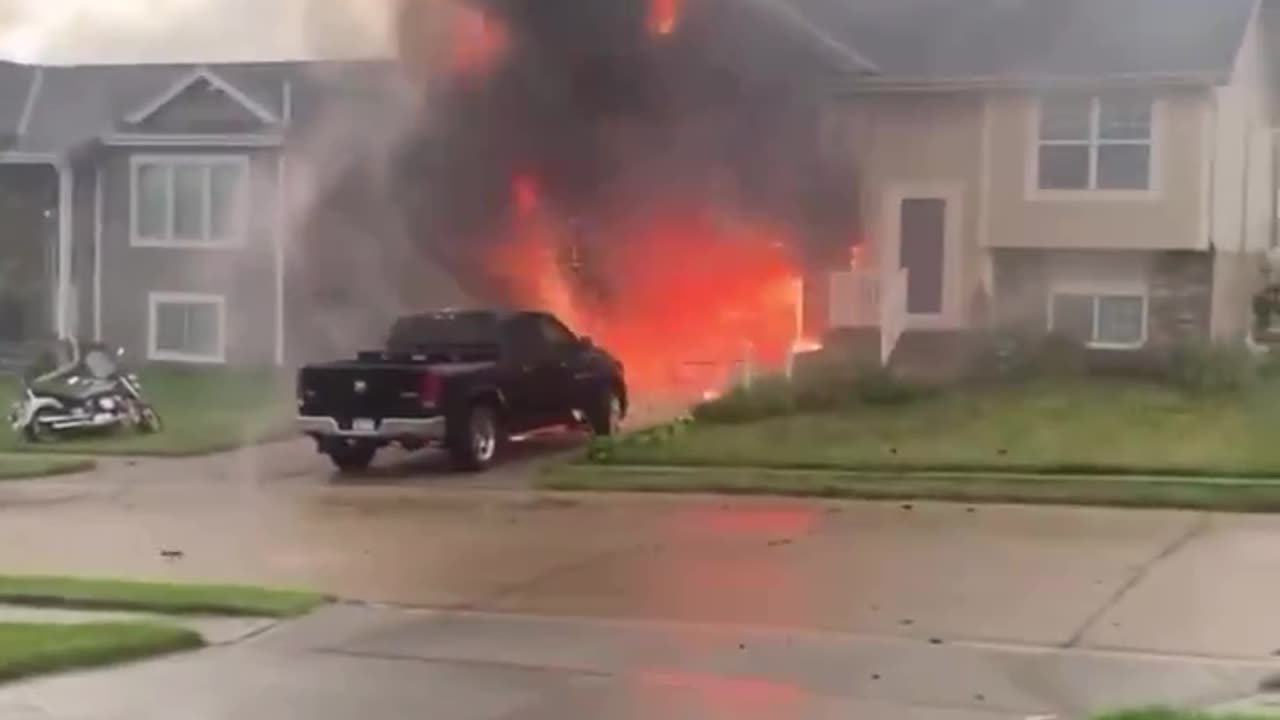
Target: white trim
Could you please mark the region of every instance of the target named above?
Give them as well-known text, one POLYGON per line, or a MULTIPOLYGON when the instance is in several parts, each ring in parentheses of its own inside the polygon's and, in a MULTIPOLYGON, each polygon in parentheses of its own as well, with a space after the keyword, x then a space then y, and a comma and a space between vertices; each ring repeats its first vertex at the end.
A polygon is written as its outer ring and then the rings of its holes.
POLYGON ((226 296, 217 294, 210 294, 175 292, 157 292, 148 292, 148 359, 155 361, 192 363, 221 364, 226 362, 227 330, 226 296), (157 311, 159 306, 165 304, 210 305, 216 306, 218 321, 218 352, 212 355, 203 355, 181 352, 160 350, 157 346, 157 311))
POLYGON ((285 246, 285 238, 287 223, 287 161, 285 153, 280 153, 277 159, 277 179, 275 192, 276 224, 274 236, 274 256, 275 304, 274 321, 275 337, 274 358, 276 366, 283 366, 285 362, 285 246))
POLYGON ((1042 90, 1046 88, 1092 90, 1101 87, 1111 89, 1166 87, 1198 87, 1224 85, 1230 81, 1232 72, 1170 71, 1149 73, 1117 73, 1086 75, 1016 74, 927 77, 898 76, 894 77, 863 76, 844 84, 828 84, 832 93, 838 96, 881 93, 956 92, 971 90, 1042 90))
POLYGON ((126 117, 127 122, 135 125, 145 121, 197 82, 204 80, 229 96, 265 124, 274 124, 280 122, 275 114, 242 91, 206 67, 198 67, 174 83, 169 89, 126 117))
POLYGON ((44 81, 44 68, 36 67, 23 108, 18 125, 17 134, 19 138, 25 137, 30 125, 37 99, 43 87, 44 81))
POLYGON ((100 165, 96 172, 94 198, 94 223, 93 246, 94 253, 93 276, 94 339, 100 342, 103 338, 102 321, 102 245, 104 225, 104 190, 103 185, 105 173, 100 165))
MULTIPOLYGON (((137 248, 169 248, 191 250, 216 249, 239 249, 246 246, 249 229, 252 198, 252 170, 249 155, 200 154, 192 155, 155 155, 135 154, 130 157, 129 183, 130 201, 130 246, 137 248), (202 167, 206 171, 215 166, 234 166, 241 170, 243 179, 237 221, 238 231, 233 237, 213 240, 174 239, 174 198, 172 194, 173 167, 202 167), (167 232, 165 238, 142 238, 139 233, 139 202, 138 181, 140 168, 145 165, 169 168, 170 194, 166 215, 167 232)), ((210 199, 211 185, 206 174, 203 224, 205 238, 211 237, 210 199)))
POLYGON ((286 79, 283 84, 282 97, 282 120, 285 127, 290 127, 293 123, 293 85, 291 80, 286 79))
POLYGON ((74 170, 70 164, 63 162, 56 165, 59 179, 59 216, 57 270, 55 293, 55 329, 60 337, 67 337, 76 330, 71 325, 70 304, 72 300, 71 285, 73 234, 74 170))
POLYGON ((957 181, 945 182, 905 182, 889 183, 883 195, 882 223, 883 227, 881 237, 890 238, 887 251, 882 253, 882 287, 886 287, 901 265, 901 206, 905 199, 939 199, 945 202, 945 233, 943 241, 942 312, 935 314, 906 314, 906 328, 911 329, 945 329, 962 326, 962 303, 959 297, 961 286, 959 275, 964 246, 963 215, 964 184, 957 181))
POLYGON ((178 134, 119 133, 101 137, 101 143, 106 146, 121 147, 207 147, 230 148, 265 148, 278 147, 284 144, 283 136, 276 134, 178 134))
POLYGON ((979 191, 977 215, 977 229, 981 258, 981 284, 989 299, 994 296, 994 263, 991 250, 992 245, 990 225, 992 128, 991 127, 992 118, 990 94, 984 93, 982 97, 982 108, 980 148, 979 191))
POLYGON ((1214 206, 1216 185, 1215 177, 1216 173, 1217 151, 1216 143, 1218 118, 1218 102, 1217 89, 1210 89, 1209 100, 1203 104, 1201 116, 1201 145, 1200 170, 1201 174, 1200 201, 1197 246, 1206 249, 1212 245, 1214 228, 1213 224, 1215 212, 1214 206))
POLYGON ((35 153, 10 151, 8 152, 0 152, 0 165, 6 165, 13 164, 17 165, 30 164, 46 164, 55 166, 61 162, 61 156, 55 153, 35 153))
POLYGON ((1149 337, 1149 323, 1150 301, 1149 294, 1146 288, 1135 285, 1110 283, 1080 282, 1054 283, 1050 289, 1047 306, 1047 327, 1049 332, 1054 332, 1054 307, 1058 296, 1071 295, 1091 298, 1093 314, 1090 340, 1084 343, 1089 349, 1134 351, 1146 347, 1149 337), (1099 330, 1101 298, 1140 298, 1142 302, 1142 319, 1140 340, 1132 343, 1115 343, 1092 340, 1099 330))
POLYGON ((1090 135, 1087 141, 1040 141, 1044 96, 1038 96, 1031 102, 1031 110, 1027 115, 1029 121, 1025 159, 1024 200, 1036 202, 1156 202, 1163 198, 1163 184, 1162 180, 1165 101, 1159 98, 1152 98, 1150 137, 1148 141, 1116 141, 1104 140, 1099 137, 1099 130, 1101 106, 1100 95, 1091 95, 1090 135), (1098 149, 1105 145, 1144 145, 1148 147, 1148 188, 1143 190, 1096 189, 1098 149), (1089 150, 1089 188, 1077 189, 1042 189, 1039 185, 1040 148, 1045 145, 1086 146, 1089 150))

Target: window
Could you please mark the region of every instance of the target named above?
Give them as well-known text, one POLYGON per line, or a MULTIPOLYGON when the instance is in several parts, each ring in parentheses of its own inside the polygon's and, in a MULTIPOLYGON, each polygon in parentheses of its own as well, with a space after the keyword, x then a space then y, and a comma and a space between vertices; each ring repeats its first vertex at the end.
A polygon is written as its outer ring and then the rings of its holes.
POLYGON ((132 164, 132 245, 139 246, 181 247, 231 247, 243 244, 245 231, 249 166, 247 157, 204 156, 198 157, 157 156, 134 158, 132 164))
POLYGON ((216 295, 198 295, 178 293, 152 293, 149 297, 149 359, 163 361, 211 363, 225 363, 226 323, 225 297, 216 295))
POLYGON ((1074 191, 1093 190, 1147 191, 1152 188, 1153 104, 1151 98, 1125 94, 1108 95, 1060 95, 1042 100, 1040 111, 1037 182, 1040 190, 1074 191))
POLYGON ((539 324, 543 340, 548 347, 561 347, 575 344, 579 339, 560 322, 549 316, 539 316, 539 324))
POLYGON ((1147 300, 1145 296, 1134 294, 1091 294, 1071 292, 1060 292, 1051 296, 1050 331, 1068 336, 1095 348, 1134 349, 1143 346, 1146 341, 1147 300))

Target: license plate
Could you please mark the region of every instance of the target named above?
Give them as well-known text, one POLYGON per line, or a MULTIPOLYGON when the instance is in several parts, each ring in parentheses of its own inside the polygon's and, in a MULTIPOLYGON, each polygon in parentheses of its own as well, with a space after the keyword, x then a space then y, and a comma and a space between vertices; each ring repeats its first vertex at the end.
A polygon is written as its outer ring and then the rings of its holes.
POLYGON ((355 419, 353 422, 353 431, 364 433, 371 433, 376 431, 377 423, 371 419, 355 419))

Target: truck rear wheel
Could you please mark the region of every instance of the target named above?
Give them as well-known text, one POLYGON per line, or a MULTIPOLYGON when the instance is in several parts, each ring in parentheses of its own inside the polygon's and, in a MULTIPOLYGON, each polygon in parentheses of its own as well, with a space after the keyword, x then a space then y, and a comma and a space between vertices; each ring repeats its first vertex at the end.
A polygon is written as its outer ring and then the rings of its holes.
POLYGON ((455 418, 451 418, 448 424, 447 448, 455 465, 460 469, 473 472, 484 470, 494 462, 505 442, 505 438, 497 410, 490 404, 476 404, 468 407, 466 411, 455 418))
POLYGON ((360 472, 368 469, 378 448, 370 444, 364 443, 349 444, 345 443, 334 443, 324 450, 337 468, 343 473, 360 472))

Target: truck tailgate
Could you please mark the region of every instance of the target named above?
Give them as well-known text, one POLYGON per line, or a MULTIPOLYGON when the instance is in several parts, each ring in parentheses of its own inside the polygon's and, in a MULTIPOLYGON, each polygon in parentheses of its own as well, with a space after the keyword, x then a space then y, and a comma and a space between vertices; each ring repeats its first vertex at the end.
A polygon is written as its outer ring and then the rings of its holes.
POLYGON ((418 366, 353 363, 304 367, 299 373, 298 381, 299 413, 305 416, 334 417, 343 427, 348 427, 353 419, 418 418, 436 414, 435 407, 423 403, 422 392, 426 375, 430 372, 429 368, 418 366))

